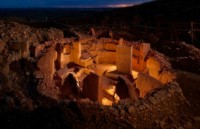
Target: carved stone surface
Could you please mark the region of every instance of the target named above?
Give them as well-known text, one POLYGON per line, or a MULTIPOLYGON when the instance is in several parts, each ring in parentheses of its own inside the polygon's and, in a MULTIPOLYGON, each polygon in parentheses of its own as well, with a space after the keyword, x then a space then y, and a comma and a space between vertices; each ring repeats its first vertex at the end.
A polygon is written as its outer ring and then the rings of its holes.
POLYGON ((117 46, 116 55, 116 59, 117 71, 127 74, 131 74, 132 68, 132 47, 131 47, 120 45, 117 46))

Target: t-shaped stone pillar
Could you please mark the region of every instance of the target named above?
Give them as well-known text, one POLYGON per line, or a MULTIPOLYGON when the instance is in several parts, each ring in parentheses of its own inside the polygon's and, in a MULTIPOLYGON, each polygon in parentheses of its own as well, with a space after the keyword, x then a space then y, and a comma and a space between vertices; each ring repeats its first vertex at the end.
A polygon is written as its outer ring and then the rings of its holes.
POLYGON ((119 41, 119 45, 123 45, 123 38, 120 38, 119 41))
POLYGON ((122 45, 118 45, 116 49, 116 59, 117 71, 125 74, 131 74, 132 72, 132 45, 131 47, 122 45))
POLYGON ((79 42, 73 42, 73 60, 75 63, 79 63, 80 58, 81 56, 81 43, 79 42))
POLYGON ((113 32, 111 31, 109 31, 109 36, 112 40, 113 38, 113 32))
POLYGON ((90 28, 90 30, 92 37, 95 37, 96 35, 94 28, 90 28))

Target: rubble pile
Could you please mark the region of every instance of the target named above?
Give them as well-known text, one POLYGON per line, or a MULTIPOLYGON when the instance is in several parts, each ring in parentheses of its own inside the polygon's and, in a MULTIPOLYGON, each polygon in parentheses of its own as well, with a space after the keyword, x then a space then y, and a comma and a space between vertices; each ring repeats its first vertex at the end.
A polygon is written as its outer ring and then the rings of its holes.
POLYGON ((184 42, 178 41, 180 42, 170 41, 163 41, 160 46, 156 46, 155 49, 160 52, 164 54, 167 58, 168 56, 171 63, 174 69, 178 69, 194 73, 199 74, 200 74, 200 68, 199 70, 200 60, 200 50, 192 45, 187 44, 184 42), (163 47, 160 47, 161 46, 163 47))
POLYGON ((17 22, 12 22, 0 21, 1 26, 0 27, 0 38, 5 42, 11 42, 15 41, 20 42, 27 42, 31 44, 37 44, 44 43, 42 42, 49 40, 47 41, 53 40, 60 39, 64 37, 64 36, 63 32, 59 30, 54 28, 46 29, 31 28, 28 26, 16 23, 17 22))

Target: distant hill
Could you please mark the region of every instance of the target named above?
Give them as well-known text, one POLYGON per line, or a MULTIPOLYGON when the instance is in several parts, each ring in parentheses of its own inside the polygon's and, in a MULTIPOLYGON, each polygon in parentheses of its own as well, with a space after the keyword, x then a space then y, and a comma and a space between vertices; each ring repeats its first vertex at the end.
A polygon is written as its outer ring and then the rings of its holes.
POLYGON ((156 34, 160 39, 165 40, 183 40, 189 42, 187 43, 192 43, 191 38, 191 32, 193 32, 193 40, 196 46, 200 47, 200 43, 198 38, 200 34, 200 0, 156 0, 131 7, 126 8, 122 8, 108 11, 108 12, 99 13, 98 15, 93 16, 93 23, 99 24, 110 25, 115 26, 115 28, 125 28, 129 31, 133 33, 137 33, 139 31, 156 34))
POLYGON ((148 20, 185 20, 183 21, 199 20, 200 18, 200 1, 198 0, 158 0, 150 2, 149 2, 139 5, 131 7, 125 8, 120 9, 109 12, 108 15, 114 16, 112 18, 118 17, 122 17, 126 19, 123 20, 127 20, 135 16, 139 16, 143 18, 141 19, 148 20))

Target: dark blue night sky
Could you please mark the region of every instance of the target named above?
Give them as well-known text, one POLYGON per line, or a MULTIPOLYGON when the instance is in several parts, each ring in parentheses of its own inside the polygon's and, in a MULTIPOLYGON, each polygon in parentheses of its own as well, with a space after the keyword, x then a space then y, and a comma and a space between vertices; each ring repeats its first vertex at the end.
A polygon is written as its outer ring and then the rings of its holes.
POLYGON ((0 0, 0 8, 22 8, 39 7, 45 7, 50 8, 48 7, 57 8, 69 8, 73 7, 78 8, 101 7, 120 7, 133 6, 131 5, 147 2, 152 0, 0 0))

